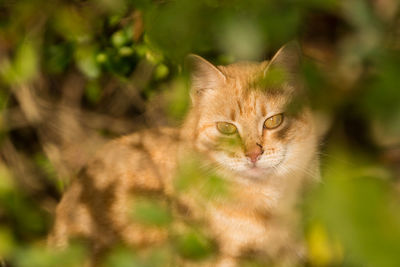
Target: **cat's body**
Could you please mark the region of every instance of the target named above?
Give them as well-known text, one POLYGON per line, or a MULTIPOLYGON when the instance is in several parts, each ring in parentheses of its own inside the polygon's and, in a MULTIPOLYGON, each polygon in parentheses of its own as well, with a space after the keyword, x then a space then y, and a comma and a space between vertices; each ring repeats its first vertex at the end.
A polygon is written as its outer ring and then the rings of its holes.
POLYGON ((166 232, 160 228, 147 227, 134 223, 129 217, 132 199, 136 195, 146 194, 165 199, 170 203, 171 208, 205 222, 211 234, 217 241, 220 256, 213 265, 229 266, 234 264, 236 258, 249 251, 264 252, 270 257, 296 259, 304 252, 296 235, 300 232, 295 206, 304 185, 313 178, 318 177, 317 137, 310 109, 304 104, 292 110, 293 99, 297 99, 297 91, 301 90, 294 73, 298 63, 297 53, 293 47, 285 47, 269 62, 236 64, 218 68, 197 57, 192 57, 194 68, 192 80, 192 94, 193 106, 188 115, 185 123, 181 129, 168 129, 148 130, 120 138, 106 145, 86 167, 74 181, 58 206, 54 230, 50 237, 51 244, 61 247, 67 245, 68 237, 83 236, 92 241, 93 249, 102 250, 121 240, 128 245, 135 246, 160 242, 166 238, 166 232), (176 180, 184 162, 194 153, 200 154, 202 164, 216 169, 216 173, 226 181, 230 192, 230 198, 206 199, 197 195, 198 188, 189 189, 182 193, 176 190, 176 180), (276 67, 285 71, 284 82, 267 84, 271 80, 264 78, 276 67))

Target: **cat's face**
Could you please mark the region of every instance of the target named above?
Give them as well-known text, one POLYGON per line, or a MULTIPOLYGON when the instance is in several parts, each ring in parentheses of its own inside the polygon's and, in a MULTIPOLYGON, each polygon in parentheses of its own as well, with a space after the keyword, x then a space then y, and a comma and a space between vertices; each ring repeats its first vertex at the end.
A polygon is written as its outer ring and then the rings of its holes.
POLYGON ((225 170, 229 170, 239 176, 252 179, 264 179, 273 175, 283 175, 295 170, 302 170, 314 154, 316 139, 313 129, 313 125, 311 113, 305 104, 300 102, 297 85, 293 76, 298 59, 288 47, 280 50, 271 62, 253 63, 240 63, 218 68, 198 57, 193 58, 195 64, 192 87, 193 107, 197 115, 197 122, 195 132, 195 144, 199 150, 207 154, 215 161, 217 166, 225 170), (277 72, 271 76, 275 69, 282 71, 281 75, 277 72), (280 76, 283 80, 277 82, 280 76))

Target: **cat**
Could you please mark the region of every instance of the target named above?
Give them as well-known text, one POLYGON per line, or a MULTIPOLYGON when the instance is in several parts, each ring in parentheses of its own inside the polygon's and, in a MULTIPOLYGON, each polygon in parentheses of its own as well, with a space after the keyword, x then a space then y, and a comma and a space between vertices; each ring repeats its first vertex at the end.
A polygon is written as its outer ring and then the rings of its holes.
MULTIPOLYGON (((53 247, 64 248, 71 237, 80 236, 91 240, 92 250, 95 256, 119 241, 134 248, 161 242, 167 238, 167 232, 159 227, 144 227, 129 218, 132 200, 137 195, 143 194, 169 200, 170 207, 176 211, 204 221, 217 244, 219 255, 209 266, 238 266, 238 259, 249 251, 259 251, 283 264, 291 265, 301 262, 306 252, 301 237, 300 217, 296 207, 306 184, 319 179, 318 138, 312 111, 308 104, 305 87, 300 74, 301 52, 298 44, 291 42, 282 47, 270 60, 259 63, 241 62, 225 66, 215 66, 198 55, 189 55, 188 60, 191 70, 191 107, 181 128, 165 128, 145 130, 112 141, 103 147, 97 154, 81 171, 64 195, 56 210, 54 227, 49 237, 49 242, 53 247), (191 186, 183 192, 177 192, 176 183, 184 162, 195 154, 200 164, 206 166, 226 183, 230 197, 199 197, 197 186, 191 186)), ((188 175, 180 179, 193 179, 188 175)))

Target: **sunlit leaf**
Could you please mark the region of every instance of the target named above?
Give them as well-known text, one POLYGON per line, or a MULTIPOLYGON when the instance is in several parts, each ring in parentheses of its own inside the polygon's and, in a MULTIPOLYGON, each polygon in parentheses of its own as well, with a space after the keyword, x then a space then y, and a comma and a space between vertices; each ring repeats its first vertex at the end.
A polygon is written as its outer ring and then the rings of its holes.
POLYGON ((2 77, 7 83, 12 84, 19 84, 31 81, 36 75, 38 71, 39 57, 37 53, 37 48, 35 44, 30 40, 25 40, 20 44, 12 61, 4 60, 0 63, 0 73, 2 77))
POLYGON ((232 55, 236 58, 240 59, 244 59, 248 60, 261 58, 260 57, 262 53, 265 48, 265 44, 264 37, 261 31, 260 26, 257 22, 253 21, 248 18, 242 18, 232 17, 231 20, 227 21, 224 26, 221 30, 218 41, 220 46, 226 54, 232 55))
POLYGON ((83 16, 83 14, 77 8, 69 7, 64 6, 56 10, 56 14, 54 24, 55 30, 59 32, 63 36, 67 39, 71 41, 76 41, 81 43, 87 41, 91 38, 90 33, 90 27, 89 20, 83 16))
POLYGON ((55 73, 60 73, 66 69, 66 68, 72 60, 72 52, 73 48, 72 48, 71 44, 67 43, 66 44, 54 45, 49 46, 45 51, 46 55, 45 61, 46 67, 50 72, 55 73))
POLYGON ((45 173, 50 179, 56 180, 57 174, 56 170, 50 161, 44 154, 40 153, 37 153, 34 158, 35 162, 45 173))
POLYGON ((166 226, 171 223, 172 219, 171 211, 164 205, 159 202, 152 200, 146 200, 135 200, 132 207, 133 209, 131 218, 135 221, 148 225, 161 226, 166 226))
POLYGON ((0 227, 0 258, 2 257, 7 258, 11 255, 12 251, 14 251, 17 245, 12 232, 11 229, 3 228, 5 227, 0 227))
POLYGON ((111 267, 115 266, 122 267, 135 267, 144 266, 139 263, 135 254, 132 250, 124 247, 116 247, 109 253, 103 265, 101 266, 106 267, 104 266, 111 267))
POLYGON ((96 80, 93 80, 87 84, 87 86, 85 90, 85 95, 89 102, 93 104, 97 103, 100 99, 101 95, 101 90, 100 86, 96 80))
POLYGON ((82 46, 84 47, 79 47, 76 51, 75 55, 75 59, 79 68, 87 77, 92 78, 97 78, 100 74, 100 69, 98 64, 96 60, 96 52, 94 48, 89 46, 82 46))
POLYGON ((177 250, 183 257, 196 260, 203 259, 211 255, 214 248, 212 242, 208 239, 199 231, 192 230, 178 237, 177 242, 177 250))
POLYGON ((126 35, 125 31, 121 30, 115 32, 111 37, 112 44, 116 47, 121 47, 129 41, 126 35))
POLYGON ((169 71, 168 67, 164 64, 160 64, 156 67, 154 75, 155 79, 157 79, 157 80, 165 78, 169 73, 169 71))
POLYGON ((14 183, 12 175, 9 168, 8 168, 2 163, 0 163, 0 195, 7 194, 14 189, 14 183))
POLYGON ((46 267, 60 266, 65 267, 75 267, 82 266, 84 259, 85 251, 83 247, 76 244, 68 247, 68 249, 61 251, 50 250, 50 249, 40 246, 34 246, 23 248, 16 253, 15 258, 18 265, 16 266, 25 267, 37 266, 46 267))
POLYGON ((188 89, 184 80, 182 79, 178 79, 171 85, 168 92, 167 91, 168 111, 167 109, 168 115, 169 115, 173 118, 178 119, 182 119, 186 113, 187 110, 189 106, 189 98, 188 89))
POLYGON ((315 223, 311 225, 307 238, 309 258, 312 265, 315 266, 329 266, 333 264, 339 264, 343 261, 342 249, 339 243, 331 238, 322 224, 315 223))
POLYGON ((339 160, 331 160, 325 175, 325 181, 313 202, 316 213, 327 226, 328 231, 336 235, 344 247, 347 258, 353 263, 357 262, 367 266, 395 266, 399 260, 400 250, 400 216, 397 211, 400 201, 393 194, 387 182, 383 180, 385 172, 367 165, 359 164, 364 161, 355 161, 352 156, 353 162, 345 162, 349 157, 342 153, 339 160))

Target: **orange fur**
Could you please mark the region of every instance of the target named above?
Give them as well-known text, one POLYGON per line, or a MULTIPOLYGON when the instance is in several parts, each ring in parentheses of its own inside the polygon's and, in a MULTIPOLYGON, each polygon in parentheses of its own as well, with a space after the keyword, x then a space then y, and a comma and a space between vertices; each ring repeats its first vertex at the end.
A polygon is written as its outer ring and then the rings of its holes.
POLYGON ((192 86, 193 105, 181 129, 153 129, 126 136, 108 143, 81 172, 67 191, 57 209, 54 229, 49 238, 50 243, 58 248, 66 246, 70 237, 83 236, 92 241, 94 251, 106 248, 121 240, 127 244, 133 246, 162 242, 167 237, 165 230, 136 224, 129 219, 129 204, 135 195, 145 194, 177 199, 196 217, 202 217, 207 223, 212 234, 218 242, 221 257, 210 266, 234 266, 236 258, 241 256, 246 250, 262 251, 272 258, 288 259, 292 263, 300 259, 303 251, 298 238, 298 215, 295 209, 302 187, 312 178, 318 179, 317 139, 311 111, 304 103, 294 111, 289 110, 292 102, 300 99, 302 87, 296 73, 299 57, 295 46, 289 44, 278 52, 270 62, 254 63, 238 63, 226 66, 214 66, 198 56, 190 56, 193 69, 192 86), (174 183, 182 161, 194 152, 199 153, 205 162, 227 181, 231 197, 227 199, 208 200, 198 196, 197 188, 192 188, 180 195, 176 191, 174 183), (238 130, 236 134, 224 137, 214 125, 220 121, 234 124, 238 130), (275 129, 264 129, 263 124, 266 119, 280 113, 284 114, 284 122, 275 129), (274 68, 284 71, 283 82, 269 84, 264 81, 274 68), (246 156, 246 150, 262 147, 257 163, 252 163, 246 156))

